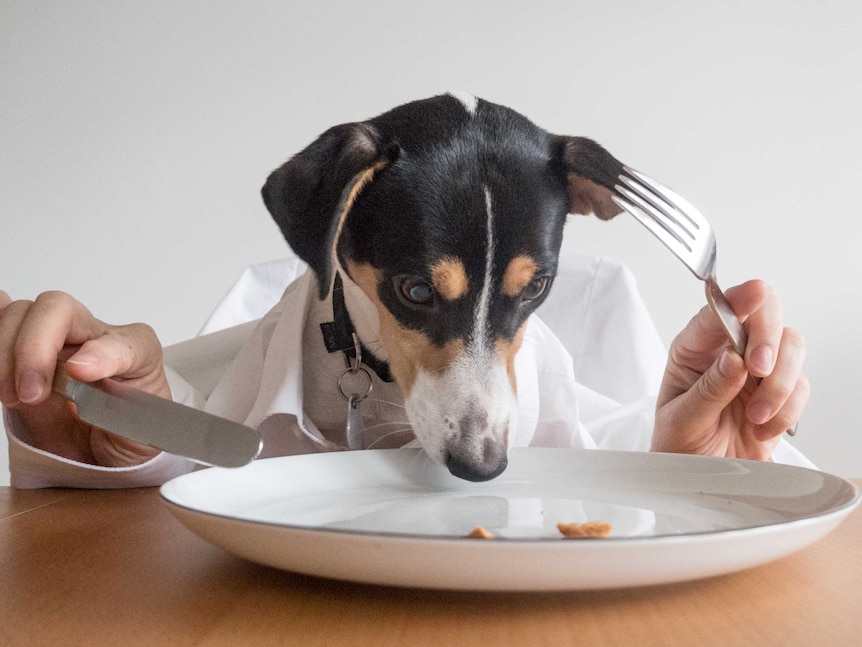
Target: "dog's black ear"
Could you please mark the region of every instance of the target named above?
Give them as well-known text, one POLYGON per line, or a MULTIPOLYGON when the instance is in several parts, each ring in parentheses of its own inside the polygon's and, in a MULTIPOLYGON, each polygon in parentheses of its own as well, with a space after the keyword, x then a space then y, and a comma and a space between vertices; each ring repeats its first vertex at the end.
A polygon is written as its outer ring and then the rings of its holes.
POLYGON ((558 137, 554 138, 557 159, 561 162, 566 178, 569 196, 569 213, 585 215, 593 214, 603 220, 608 220, 622 212, 621 208, 612 201, 613 187, 618 183, 617 179, 623 169, 623 165, 597 143, 589 139, 578 137, 558 137))
POLYGON ((393 153, 385 149, 376 130, 372 126, 362 123, 351 123, 333 127, 282 166, 271 173, 262 189, 264 203, 290 246, 311 268, 317 275, 321 300, 328 293, 333 271, 333 254, 345 217, 362 189, 379 169, 386 165, 393 153))

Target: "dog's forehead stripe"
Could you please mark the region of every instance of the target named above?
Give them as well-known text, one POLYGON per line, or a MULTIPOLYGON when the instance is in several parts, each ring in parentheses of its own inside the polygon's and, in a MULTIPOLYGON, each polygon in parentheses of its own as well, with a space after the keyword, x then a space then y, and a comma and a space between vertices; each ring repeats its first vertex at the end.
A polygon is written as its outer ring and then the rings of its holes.
POLYGON ((462 297, 468 292, 468 281, 466 271, 463 264, 459 259, 449 256, 447 256, 432 266, 431 271, 432 281, 437 292, 446 300, 452 301, 462 297))
POLYGON ((510 297, 515 297, 519 295, 533 279, 538 268, 536 262, 529 256, 521 255, 514 258, 509 264, 503 276, 502 289, 503 293, 510 297))
POLYGON ((471 94, 464 92, 453 92, 449 94, 459 100, 471 116, 475 115, 478 105, 478 99, 471 94))
POLYGON ((474 342, 479 346, 486 345, 488 334, 488 314, 490 306, 490 302, 494 254, 495 254, 495 244, 493 228, 493 207, 491 194, 489 188, 484 188, 486 212, 486 242, 485 269, 481 291, 476 305, 475 318, 475 326, 473 332, 474 342))

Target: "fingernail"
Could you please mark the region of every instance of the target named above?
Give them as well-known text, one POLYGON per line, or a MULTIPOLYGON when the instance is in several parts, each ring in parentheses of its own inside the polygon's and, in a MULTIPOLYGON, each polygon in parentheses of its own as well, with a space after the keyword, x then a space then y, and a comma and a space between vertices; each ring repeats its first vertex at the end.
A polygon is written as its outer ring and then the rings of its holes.
POLYGON ((88 351, 85 351, 77 353, 65 361, 73 364, 86 366, 95 365, 99 359, 97 355, 88 351))
POLYGON ((750 421, 755 424, 764 424, 772 417, 772 408, 765 402, 753 402, 749 404, 747 414, 750 421))
POLYGON ((753 350, 749 360, 753 369, 763 375, 767 375, 771 373, 774 362, 774 354, 772 348, 764 345, 765 346, 760 346, 753 350))
POLYGON ((734 359, 730 351, 725 350, 719 358, 718 369, 722 376, 726 378, 731 378, 735 377, 738 371, 735 365, 734 359))
POLYGON ((45 380, 41 373, 31 370, 22 373, 18 383, 18 396, 21 402, 26 403, 30 403, 39 399, 45 387, 45 380))

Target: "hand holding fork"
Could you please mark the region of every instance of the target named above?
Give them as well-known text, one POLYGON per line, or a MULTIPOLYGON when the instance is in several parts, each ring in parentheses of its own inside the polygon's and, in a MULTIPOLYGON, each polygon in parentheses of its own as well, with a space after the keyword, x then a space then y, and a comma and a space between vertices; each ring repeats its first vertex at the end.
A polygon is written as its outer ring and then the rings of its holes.
MULTIPOLYGON (((756 332, 758 342, 756 348, 748 349, 748 332, 718 284, 716 278, 717 245, 712 228, 699 211, 681 196, 641 173, 625 167, 618 179, 613 200, 623 209, 631 214, 673 252, 705 285, 708 304, 738 355, 745 359, 743 364, 728 355, 714 361, 720 377, 722 368, 729 377, 738 372, 740 392, 745 391, 744 402, 729 406, 737 399, 730 385, 723 397, 731 396, 720 425, 752 428, 745 438, 733 438, 725 433, 722 442, 735 444, 732 449, 709 446, 708 452, 763 458, 765 449, 758 444, 779 436, 783 430, 794 436, 797 418, 808 399, 808 383, 801 371, 804 343, 799 333, 791 329, 776 330, 775 319, 780 319, 780 304, 764 284, 755 281, 735 289, 738 301, 751 325, 762 324, 756 332), (775 433, 775 425, 787 420, 787 426, 775 433), (762 377, 767 382, 761 386, 762 377)), ((706 381, 698 387, 703 397, 705 388, 717 391, 716 380, 707 376, 708 366, 686 366, 694 356, 687 360, 686 346, 699 345, 701 341, 695 331, 687 329, 674 341, 659 406, 670 404, 689 391, 692 385, 683 380, 674 386, 682 374, 680 363, 696 372, 700 371, 706 381), (674 363, 675 350, 681 362, 674 363)), ((695 451, 703 454, 705 447, 677 446, 673 441, 669 446, 670 451, 695 451)), ((702 315, 689 326, 712 324, 702 315)), ((657 438, 661 447, 663 432, 658 429, 657 438)), ((674 419, 682 405, 676 401, 674 419)), ((662 411, 657 411, 657 429, 662 411)), ((712 445, 716 438, 711 438, 707 445, 712 445)), ((770 441, 768 451, 776 443, 770 441)))

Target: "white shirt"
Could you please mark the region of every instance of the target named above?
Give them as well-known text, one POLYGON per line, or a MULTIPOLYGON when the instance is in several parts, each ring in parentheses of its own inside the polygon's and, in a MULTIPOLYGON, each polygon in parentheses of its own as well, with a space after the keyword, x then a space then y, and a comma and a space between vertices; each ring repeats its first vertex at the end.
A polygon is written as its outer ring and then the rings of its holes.
MULTIPOLYGON (((518 388, 518 426, 515 443, 519 446, 545 446, 648 451, 651 437, 655 401, 667 354, 638 294, 632 274, 619 263, 599 257, 568 253, 561 256, 558 276, 546 302, 529 321, 523 345, 517 355, 515 365, 518 388)), ((196 338, 164 350, 173 399, 258 428, 264 439, 264 456, 347 449, 321 432, 302 410, 302 335, 307 307, 317 297, 315 279, 300 260, 293 257, 248 268, 224 298, 196 338)), ((33 448, 13 411, 3 410, 9 442, 11 483, 18 488, 56 487, 133 487, 157 485, 193 468, 189 461, 164 453, 136 467, 108 468, 79 463, 33 448)), ((814 467, 783 439, 772 456, 778 462, 814 467)))

